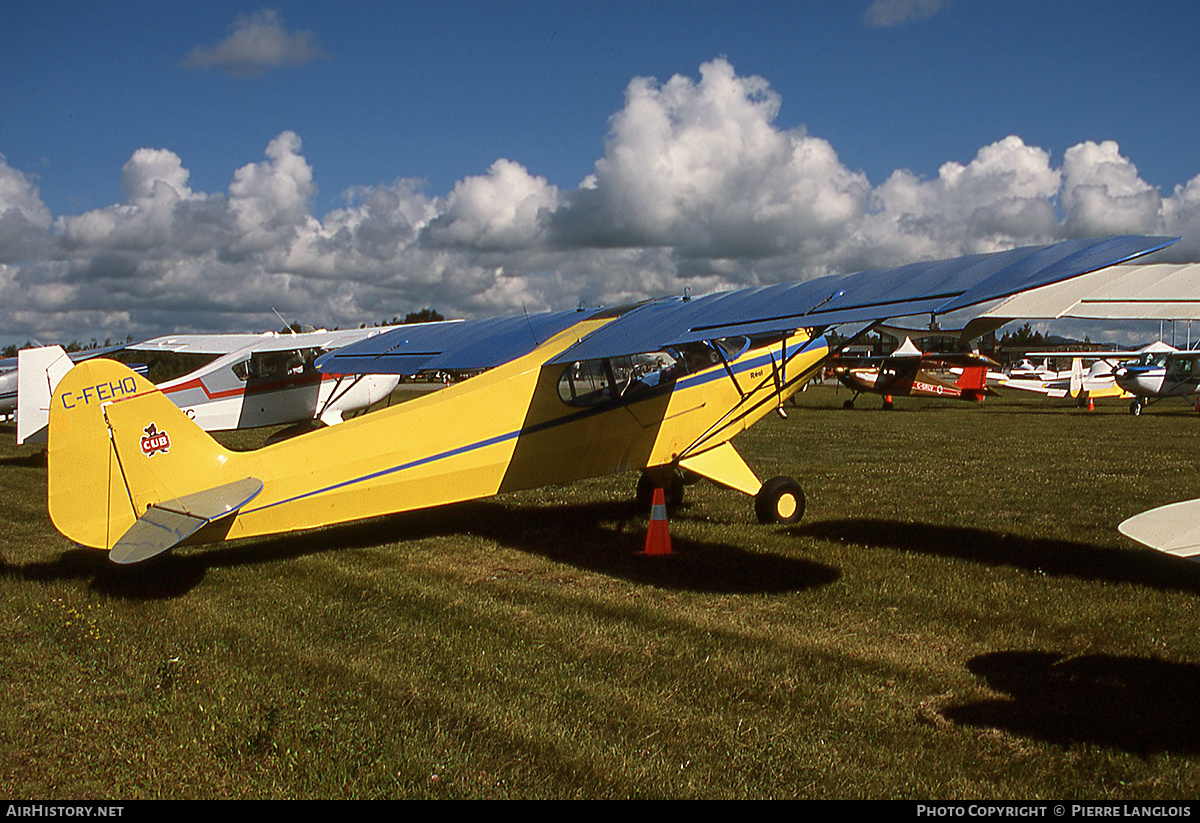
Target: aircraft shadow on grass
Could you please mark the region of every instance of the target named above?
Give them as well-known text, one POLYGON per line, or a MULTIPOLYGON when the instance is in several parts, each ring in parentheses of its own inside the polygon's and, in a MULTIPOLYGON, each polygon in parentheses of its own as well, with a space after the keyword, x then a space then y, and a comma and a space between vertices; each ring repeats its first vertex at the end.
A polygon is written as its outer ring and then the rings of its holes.
POLYGON ((1152 658, 1098 654, 1073 657, 1050 651, 1003 651, 981 655, 968 661, 968 670, 1008 697, 967 703, 941 710, 942 717, 958 725, 993 728, 1058 745, 1091 744, 1121 749, 1144 757, 1159 753, 1200 754, 1200 696, 1194 686, 1200 679, 1200 666, 1152 658))
POLYGON ((17 455, 0 458, 0 467, 35 468, 45 469, 47 466, 47 456, 45 450, 22 455, 17 455))
POLYGON ((327 528, 239 542, 182 549, 130 567, 110 563, 105 552, 89 549, 71 549, 56 560, 7 569, 30 579, 91 578, 91 586, 108 594, 135 599, 163 599, 178 596, 196 586, 210 569, 289 561, 307 555, 389 546, 401 556, 407 542, 440 537, 473 536, 581 569, 660 588, 716 594, 773 594, 802 591, 828 585, 841 575, 835 568, 804 559, 754 552, 726 543, 691 540, 672 535, 670 555, 643 557, 648 519, 628 501, 538 505, 488 500, 457 504, 327 528))
POLYGON ((842 519, 816 522, 790 527, 787 532, 796 536, 912 552, 1011 567, 1045 575, 1141 585, 1161 590, 1200 594, 1200 564, 1149 550, 1120 549, 1064 540, 1036 538, 1000 533, 978 528, 869 519, 842 519))

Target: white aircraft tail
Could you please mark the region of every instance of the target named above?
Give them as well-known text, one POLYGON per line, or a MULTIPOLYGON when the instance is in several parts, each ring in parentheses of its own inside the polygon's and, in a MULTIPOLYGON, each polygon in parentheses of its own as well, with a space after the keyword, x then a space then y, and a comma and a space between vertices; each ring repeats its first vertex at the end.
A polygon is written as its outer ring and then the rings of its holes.
POLYGON ((17 444, 46 441, 50 403, 55 388, 73 364, 63 348, 57 345, 18 351, 18 361, 17 444))
POLYGON ((1070 379, 1070 396, 1075 397, 1079 397, 1084 385, 1084 377, 1082 367, 1082 363, 1080 358, 1073 358, 1070 379))

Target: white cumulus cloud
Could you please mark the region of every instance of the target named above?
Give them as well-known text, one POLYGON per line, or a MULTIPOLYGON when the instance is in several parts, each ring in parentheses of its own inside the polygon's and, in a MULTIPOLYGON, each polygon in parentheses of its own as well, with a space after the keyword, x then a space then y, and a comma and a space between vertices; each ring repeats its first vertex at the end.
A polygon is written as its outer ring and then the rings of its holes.
POLYGON ((236 76, 255 76, 271 69, 300 66, 325 55, 314 35, 309 32, 290 32, 285 29, 276 10, 262 10, 252 14, 239 16, 226 39, 211 48, 196 46, 181 62, 187 68, 212 69, 236 76))
POLYGON ((763 283, 1106 233, 1184 235, 1168 259, 1200 259, 1200 175, 1164 195, 1144 181, 1114 142, 1084 142, 1070 148, 1061 160, 1013 135, 982 147, 966 162, 948 160, 930 180, 900 168, 876 186, 842 162, 829 140, 776 124, 781 99, 764 78, 739 75, 725 59, 702 65, 698 76, 632 80, 591 175, 576 189, 560 190, 533 170, 504 157, 443 193, 427 193, 418 181, 404 179, 348 191, 345 205, 324 215, 312 214, 319 172, 305 158, 300 135, 283 131, 265 147, 265 157, 234 169, 225 192, 194 191, 185 160, 167 148, 139 148, 120 171, 122 202, 76 215, 51 216, 31 179, 0 159, 0 326, 10 338, 74 339, 142 337, 176 331, 245 331, 276 327, 275 309, 292 321, 353 328, 429 306, 449 316, 473 316, 625 302, 656 296, 763 283))

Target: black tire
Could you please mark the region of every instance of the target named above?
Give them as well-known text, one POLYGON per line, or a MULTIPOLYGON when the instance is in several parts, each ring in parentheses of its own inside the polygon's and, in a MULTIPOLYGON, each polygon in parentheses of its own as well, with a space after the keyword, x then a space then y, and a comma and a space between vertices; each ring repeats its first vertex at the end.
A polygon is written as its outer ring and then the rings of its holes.
POLYGON ((1133 400, 1130 406, 1130 414, 1136 416, 1140 416, 1142 409, 1142 403, 1138 400, 1133 400))
POLYGON ((759 521, 765 523, 792 524, 800 521, 805 511, 805 495, 798 482, 791 478, 780 476, 766 481, 755 497, 755 511, 759 521))

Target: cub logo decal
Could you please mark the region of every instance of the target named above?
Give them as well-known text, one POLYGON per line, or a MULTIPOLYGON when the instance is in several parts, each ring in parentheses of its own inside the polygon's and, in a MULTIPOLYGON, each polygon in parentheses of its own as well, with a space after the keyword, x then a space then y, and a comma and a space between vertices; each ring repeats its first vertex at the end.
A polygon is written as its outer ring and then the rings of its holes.
POLYGON ((169 435, 164 431, 157 430, 156 424, 151 423, 143 430, 145 434, 141 439, 141 450, 145 456, 150 457, 157 453, 167 453, 171 445, 169 435))

